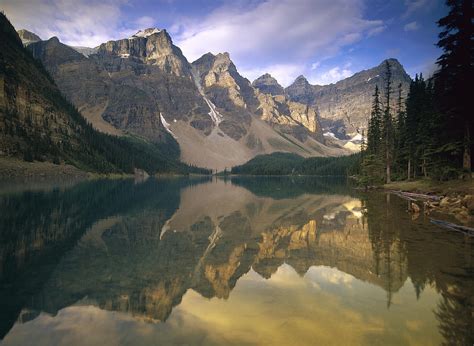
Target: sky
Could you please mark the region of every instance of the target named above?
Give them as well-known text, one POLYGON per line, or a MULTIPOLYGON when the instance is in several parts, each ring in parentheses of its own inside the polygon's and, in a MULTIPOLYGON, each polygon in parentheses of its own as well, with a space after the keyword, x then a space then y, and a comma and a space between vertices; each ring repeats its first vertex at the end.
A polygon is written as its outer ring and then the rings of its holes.
POLYGON ((104 42, 128 37, 140 29, 154 27, 167 30, 176 44, 191 63, 207 52, 215 53, 228 52, 240 73, 251 81, 263 74, 268 72, 284 86, 291 84, 299 75, 303 75, 313 84, 329 84, 350 76, 359 71, 376 66, 387 58, 397 58, 412 77, 418 72, 429 76, 435 69, 435 62, 442 52, 435 45, 439 31, 436 21, 448 13, 443 0, 204 0, 0 0, 0 7, 17 29, 27 29, 46 39, 56 35, 63 43, 75 46, 95 47, 104 42))

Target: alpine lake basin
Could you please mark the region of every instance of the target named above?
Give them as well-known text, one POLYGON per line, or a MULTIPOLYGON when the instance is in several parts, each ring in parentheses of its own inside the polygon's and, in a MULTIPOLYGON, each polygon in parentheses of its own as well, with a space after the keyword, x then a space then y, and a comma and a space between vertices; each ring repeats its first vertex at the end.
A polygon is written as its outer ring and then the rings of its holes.
POLYGON ((474 238, 438 227, 430 222, 430 216, 407 214, 407 202, 394 195, 381 192, 363 192, 351 188, 344 179, 307 177, 255 178, 246 177, 218 178, 194 178, 132 180, 94 180, 52 187, 28 185, 17 189, 0 184, 0 345, 342 345, 472 345, 474 341, 474 238))

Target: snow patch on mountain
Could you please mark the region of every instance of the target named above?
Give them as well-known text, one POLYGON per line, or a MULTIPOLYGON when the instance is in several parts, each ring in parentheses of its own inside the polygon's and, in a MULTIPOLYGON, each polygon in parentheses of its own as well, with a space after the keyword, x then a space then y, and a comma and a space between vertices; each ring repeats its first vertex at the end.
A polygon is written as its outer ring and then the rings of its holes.
POLYGON ((354 142, 358 142, 362 141, 363 138, 361 134, 358 133, 357 135, 356 133, 355 137, 354 135, 350 141, 354 142))
POLYGON ((376 75, 376 76, 368 78, 367 81, 368 82, 371 80, 376 78, 380 76, 378 75, 376 75))
POLYGON ((329 132, 325 132, 324 131, 323 136, 328 137, 334 138, 338 139, 337 138, 334 133, 327 131, 329 132))
POLYGON ((177 139, 177 138, 170 128, 170 124, 168 123, 167 122, 163 115, 160 112, 160 119, 162 124, 168 133, 170 133, 173 137, 173 138, 177 139))
POLYGON ((154 34, 159 33, 162 31, 156 28, 147 28, 149 29, 141 30, 140 30, 129 38, 130 39, 132 39, 140 37, 146 38, 154 34))
POLYGON ((215 125, 217 127, 224 117, 217 111, 216 107, 205 95, 200 82, 200 78, 196 69, 193 67, 191 71, 191 73, 193 77, 194 82, 199 92, 200 93, 207 104, 210 110, 210 112, 208 113, 215 125))
POLYGON ((216 107, 208 98, 204 96, 204 99, 208 105, 210 109, 210 112, 208 113, 210 116, 215 125, 216 126, 220 125, 219 124, 222 120, 223 116, 218 112, 217 113, 216 107))

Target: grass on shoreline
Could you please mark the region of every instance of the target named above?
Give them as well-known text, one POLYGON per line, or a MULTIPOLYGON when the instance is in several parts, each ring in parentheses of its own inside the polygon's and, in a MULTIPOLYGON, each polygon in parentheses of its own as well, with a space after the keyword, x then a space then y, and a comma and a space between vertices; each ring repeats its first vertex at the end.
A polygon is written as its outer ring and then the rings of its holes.
MULTIPOLYGON (((75 178, 91 180, 100 179, 119 179, 134 178, 135 174, 119 173, 100 173, 84 171, 74 166, 66 164, 54 164, 50 162, 41 162, 37 161, 31 162, 27 162, 16 158, 6 157, 0 157, 0 179, 4 180, 13 179, 35 178, 48 179, 56 179, 75 178)), ((164 177, 181 177, 185 176, 194 177, 207 176, 195 173, 190 173, 189 175, 173 173, 158 173, 153 176, 161 178, 164 177)))
POLYGON ((409 181, 392 182, 392 183, 383 185, 383 189, 398 190, 409 192, 415 192, 429 194, 443 195, 445 196, 457 194, 462 195, 474 194, 474 179, 466 180, 456 180, 441 182, 428 179, 423 179, 419 180, 409 181))

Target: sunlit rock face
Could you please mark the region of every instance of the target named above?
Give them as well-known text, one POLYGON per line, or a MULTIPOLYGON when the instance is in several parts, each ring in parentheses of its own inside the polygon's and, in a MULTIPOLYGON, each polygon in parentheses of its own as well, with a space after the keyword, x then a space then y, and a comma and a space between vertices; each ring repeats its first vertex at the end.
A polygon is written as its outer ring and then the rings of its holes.
POLYGON ((338 147, 326 148, 317 123, 317 116, 313 110, 293 105, 284 111, 285 118, 261 120, 257 91, 248 80, 242 77, 227 53, 214 55, 209 53, 190 64, 165 30, 151 28, 139 32, 128 38, 104 43, 93 49, 88 50, 83 47, 70 47, 62 43, 56 38, 30 43, 28 47, 36 58, 40 59, 55 81, 61 91, 96 129, 114 135, 137 135, 152 142, 161 143, 171 140, 169 134, 179 143, 182 161, 197 166, 220 170, 244 163, 257 155, 280 151, 291 152, 304 156, 334 156, 349 153, 338 147))
POLYGON ((265 74, 255 80, 252 84, 257 91, 257 95, 259 102, 258 113, 261 119, 271 124, 280 131, 291 135, 303 142, 310 136, 322 143, 326 143, 319 123, 318 116, 314 108, 302 103, 290 101, 286 95, 284 90, 271 75, 265 74))
POLYGON ((185 76, 190 77, 189 64, 179 48, 173 45, 171 38, 165 30, 160 30, 151 28, 138 33, 129 38, 115 41, 109 41, 100 45, 97 50, 97 54, 102 55, 107 55, 118 56, 122 58, 130 58, 139 60, 147 64, 159 67, 163 72, 172 74, 178 76, 185 76))
POLYGON ((41 41, 41 38, 37 35, 32 32, 29 31, 24 29, 21 29, 17 31, 18 35, 25 46, 31 43, 41 41))
POLYGON ((359 72, 334 84, 326 85, 311 85, 304 76, 300 76, 289 86, 285 90, 291 100, 303 103, 316 108, 325 129, 335 134, 341 139, 345 139, 347 135, 352 136, 366 129, 374 92, 376 84, 382 92, 386 74, 385 62, 389 63, 392 73, 392 86, 393 90, 391 106, 395 113, 397 101, 397 85, 402 84, 402 96, 406 99, 411 79, 397 59, 389 59, 373 68, 359 72))
POLYGON ((262 75, 252 82, 252 86, 257 89, 261 92, 265 94, 269 94, 274 96, 279 95, 284 95, 285 91, 283 87, 279 84, 277 80, 269 74, 267 73, 263 75, 262 75))
POLYGON ((317 114, 315 109, 301 103, 289 101, 284 95, 273 96, 265 93, 257 92, 257 96, 260 103, 258 109, 261 119, 269 123, 283 133, 289 134, 303 142, 310 136, 320 142, 325 144, 325 140, 322 133, 317 114))
POLYGON ((169 123, 178 120, 186 122, 202 119, 208 119, 207 106, 196 88, 190 72, 190 66, 178 47, 175 47, 165 29, 148 35, 144 35, 116 41, 110 41, 99 46, 96 53, 87 57, 68 46, 63 44, 56 38, 27 45, 34 56, 40 59, 51 74, 61 90, 93 125, 97 130, 116 135, 129 133, 141 136, 154 142, 164 142, 166 130, 160 118, 161 113, 169 123))
POLYGON ((238 72, 228 53, 220 53, 216 55, 208 53, 191 64, 197 72, 196 76, 203 89, 204 93, 219 110, 223 117, 223 121, 218 125, 221 130, 235 140, 238 140, 247 134, 252 120, 252 114, 255 108, 257 102, 252 88, 249 81, 241 76, 238 72))

